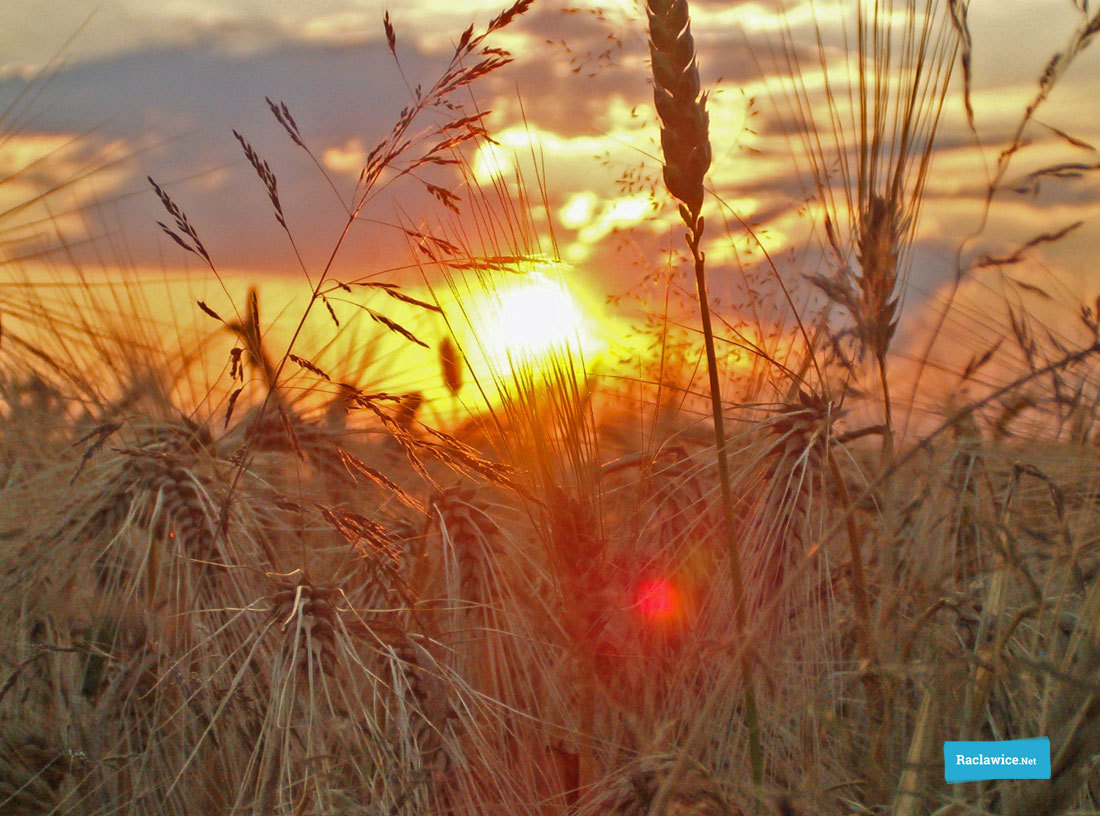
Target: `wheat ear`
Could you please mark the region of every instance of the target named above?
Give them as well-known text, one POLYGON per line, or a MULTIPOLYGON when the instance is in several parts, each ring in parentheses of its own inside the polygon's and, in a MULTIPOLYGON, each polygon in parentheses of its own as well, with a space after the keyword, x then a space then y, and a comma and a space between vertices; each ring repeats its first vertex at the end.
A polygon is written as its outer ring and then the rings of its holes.
MULTIPOLYGON (((687 0, 647 0, 655 105, 661 120, 661 137, 664 160, 663 176, 670 193, 681 202, 680 214, 688 230, 687 241, 692 254, 706 352, 717 459, 722 495, 723 518, 735 601, 735 620, 739 634, 745 630, 746 622, 742 569, 735 524, 714 338, 709 309, 705 270, 705 258, 701 248, 704 220, 701 214, 704 191, 703 182, 711 160, 706 94, 702 93, 687 0)), ((753 777, 758 784, 762 780, 763 761, 751 675, 751 659, 745 657, 742 674, 753 777)), ((668 794, 665 785, 657 800, 668 794)))

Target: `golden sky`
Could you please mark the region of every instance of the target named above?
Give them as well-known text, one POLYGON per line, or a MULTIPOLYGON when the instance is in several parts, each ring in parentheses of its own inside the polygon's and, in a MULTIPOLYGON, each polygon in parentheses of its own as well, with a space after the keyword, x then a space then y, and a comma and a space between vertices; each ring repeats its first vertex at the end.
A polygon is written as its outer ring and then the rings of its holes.
MULTIPOLYGON (((190 262, 155 227, 163 215, 144 178, 149 175, 166 185, 191 216, 220 268, 248 274, 293 273, 297 265, 231 132, 243 132, 276 172, 288 217, 308 265, 321 263, 342 225, 340 199, 270 117, 264 97, 285 101, 338 191, 351 192, 368 148, 384 134, 409 96, 408 84, 434 80, 465 26, 484 23, 503 7, 499 2, 410 0, 391 4, 404 78, 389 54, 382 28, 383 2, 348 0, 177 0, 173 3, 11 0, 0 6, 0 109, 7 107, 0 158, 0 212, 52 191, 43 201, 0 217, 4 254, 18 260, 64 239, 100 264, 170 272, 190 262)), ((536 2, 532 10, 496 39, 517 61, 476 88, 477 103, 498 143, 470 156, 475 179, 487 185, 499 179, 514 192, 517 168, 528 186, 526 202, 546 248, 554 238, 561 255, 598 294, 618 294, 638 286, 682 241, 674 210, 659 183, 658 125, 652 105, 644 15, 634 2, 536 2), (536 193, 539 174, 545 187, 548 213, 536 193)), ((798 48, 811 48, 815 23, 824 34, 833 59, 843 60, 839 31, 851 17, 851 2, 788 2, 783 17, 772 2, 695 1, 691 10, 710 115, 714 159, 708 181, 730 210, 708 202, 708 254, 717 292, 761 253, 728 212, 750 223, 784 275, 797 282, 820 261, 820 251, 800 249, 816 217, 805 160, 782 133, 783 78, 770 73, 766 57, 787 30, 798 48)), ((1030 288, 1055 278, 1065 297, 1093 296, 1100 285, 1097 164, 1100 141, 1100 51, 1094 46, 1077 57, 1027 129, 1006 180, 1024 188, 1028 171, 1064 162, 1085 168, 1071 178, 1043 178, 1037 190, 997 195, 982 233, 963 247, 964 290, 977 296, 1033 298, 1030 288), (971 268, 983 256, 1007 255, 1032 237, 1083 222, 1064 242, 1038 245, 1011 268, 971 268)), ((910 320, 955 277, 959 243, 979 225, 989 175, 1051 55, 1061 50, 1083 19, 1079 0, 974 0, 969 14, 973 42, 973 102, 979 145, 966 124, 957 80, 945 108, 914 251, 907 312, 910 320)), ((442 210, 422 189, 399 188, 376 202, 346 256, 347 272, 405 267, 409 252, 398 223, 433 223, 442 210)), ((455 177, 445 178, 464 199, 472 196, 455 177)), ((820 84, 810 69, 803 76, 811 93, 820 84)))

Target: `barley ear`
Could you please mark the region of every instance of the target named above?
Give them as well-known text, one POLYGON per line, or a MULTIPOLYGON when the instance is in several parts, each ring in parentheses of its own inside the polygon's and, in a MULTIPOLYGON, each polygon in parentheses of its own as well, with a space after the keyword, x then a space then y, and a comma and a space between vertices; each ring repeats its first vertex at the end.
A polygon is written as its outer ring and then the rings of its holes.
POLYGON ((897 280, 900 246, 905 228, 897 201, 872 195, 867 208, 860 214, 858 236, 858 260, 861 268, 860 287, 860 305, 855 316, 862 339, 878 360, 885 358, 897 326, 898 314, 897 280))

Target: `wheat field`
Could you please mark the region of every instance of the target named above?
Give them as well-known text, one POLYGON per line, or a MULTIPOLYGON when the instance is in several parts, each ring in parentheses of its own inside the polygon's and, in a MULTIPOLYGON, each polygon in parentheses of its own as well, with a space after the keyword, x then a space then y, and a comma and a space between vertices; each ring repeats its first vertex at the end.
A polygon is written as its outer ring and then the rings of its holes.
MULTIPOLYGON (((678 263, 648 258, 652 271, 684 300, 689 325, 651 301, 628 365, 594 364, 567 342, 535 355, 487 353, 473 300, 560 260, 537 239, 538 178, 519 202, 476 180, 469 156, 492 136, 473 93, 513 60, 496 42, 533 4, 520 0, 480 28, 459 33, 447 68, 418 88, 363 167, 326 266, 306 269, 295 307, 276 311, 263 287, 226 276, 175 186, 148 179, 171 251, 204 269, 214 295, 180 300, 167 327, 123 268, 108 286, 82 278, 45 288, 8 262, 0 276, 0 814, 527 815, 1100 814, 1100 454, 1098 450, 1100 302, 1056 301, 1060 322, 1011 307, 1005 324, 962 328, 961 264, 936 304, 923 352, 901 354, 897 343, 940 117, 958 103, 971 127, 971 36, 965 0, 854 2, 851 72, 830 73, 825 48, 778 37, 759 54, 786 67, 773 103, 788 139, 801 147, 824 266, 767 256, 752 267, 754 297, 779 303, 782 323, 717 301, 703 238, 753 229, 726 218, 706 179, 715 154, 688 0, 644 2, 662 188, 685 237, 678 263), (435 224, 402 224, 419 287, 372 274, 347 280, 334 265, 349 231, 399 182, 438 201, 435 224), (945 782, 944 741, 1051 738, 1051 779, 945 782), (986 331, 977 352, 944 362, 933 351, 962 331, 986 331), (462 180, 462 197, 435 182, 440 168, 462 180), (820 95, 804 80, 825 67, 820 95)), ((1071 39, 1048 63, 1008 142, 992 151, 987 207, 1015 177, 1012 164, 1060 78, 1100 28, 1086 1, 1071 39)), ((244 191, 299 248, 277 173, 244 133, 233 133, 260 186, 244 191)), ((1070 233, 1053 221, 986 266, 1008 266, 1070 233)), ((321 169, 288 104, 267 99, 275 128, 321 169)), ((396 60, 400 33, 386 14, 382 30, 396 60)))

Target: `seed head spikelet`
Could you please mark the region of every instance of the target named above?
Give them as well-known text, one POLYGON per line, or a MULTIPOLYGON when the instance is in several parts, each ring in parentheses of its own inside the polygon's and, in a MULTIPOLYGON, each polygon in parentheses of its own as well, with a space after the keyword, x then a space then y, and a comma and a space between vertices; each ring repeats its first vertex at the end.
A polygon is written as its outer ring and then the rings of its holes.
POLYGON ((686 0, 647 0, 650 37, 650 49, 654 82, 654 103, 661 121, 661 141, 665 160, 663 174, 666 185, 672 195, 686 206, 693 224, 701 211, 703 196, 703 180, 712 160, 708 135, 709 119, 706 110, 706 94, 701 93, 699 75, 686 0))
POLYGON ((727 800, 717 784, 705 770, 694 761, 684 762, 669 754, 657 754, 639 757, 597 784, 580 812, 584 814, 613 814, 617 816, 641 816, 645 814, 661 814, 668 816, 740 816, 742 810, 727 800), (671 775, 674 779, 665 806, 660 808, 652 807, 658 791, 671 775))
POLYGON ((866 347, 878 358, 885 357, 897 326, 898 294, 896 290, 899 256, 904 229, 897 202, 873 194, 858 222, 858 260, 862 272, 859 280, 860 302, 858 328, 866 347))
POLYGON ((461 389, 463 380, 462 360, 457 349, 448 336, 444 337, 439 346, 439 358, 443 379, 449 393, 456 397, 461 389))

